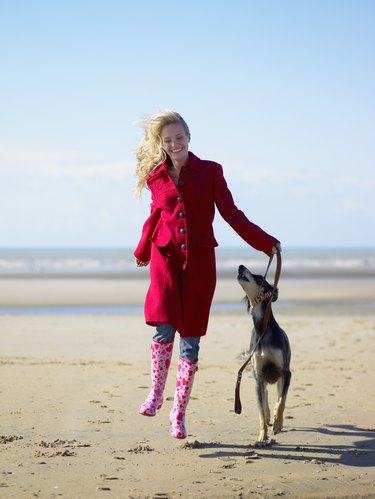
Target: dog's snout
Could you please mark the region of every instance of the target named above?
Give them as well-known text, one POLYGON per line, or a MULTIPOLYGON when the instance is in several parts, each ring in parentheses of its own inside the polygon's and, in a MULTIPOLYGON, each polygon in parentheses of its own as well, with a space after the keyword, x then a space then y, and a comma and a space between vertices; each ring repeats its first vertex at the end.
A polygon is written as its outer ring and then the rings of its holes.
POLYGON ((245 266, 244 265, 240 265, 238 268, 238 275, 237 277, 238 281, 248 281, 248 279, 245 275, 245 274, 247 270, 245 266))

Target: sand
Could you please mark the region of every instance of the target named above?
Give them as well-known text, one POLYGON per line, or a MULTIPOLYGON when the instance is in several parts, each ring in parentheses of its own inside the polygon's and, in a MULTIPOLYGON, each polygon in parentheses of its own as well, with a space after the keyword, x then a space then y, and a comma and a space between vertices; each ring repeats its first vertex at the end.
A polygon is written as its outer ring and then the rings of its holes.
MULTIPOLYGON (((168 416, 172 401, 178 351, 175 347, 164 405, 155 418, 142 417, 136 412, 149 390, 149 347, 152 329, 144 324, 142 314, 138 312, 106 315, 97 313, 69 314, 0 315, 1 354, 0 359, 0 498, 218 498, 375 497, 375 395, 374 384, 375 320, 375 282, 369 279, 291 280, 281 281, 279 304, 273 307, 277 320, 288 333, 292 347, 292 381, 285 413, 284 430, 272 439, 266 448, 257 448, 258 418, 253 382, 250 373, 244 375, 241 393, 243 413, 237 416, 233 410, 235 381, 241 362, 240 354, 248 346, 251 323, 243 307, 212 311, 207 337, 202 340, 200 364, 187 414, 188 438, 182 442, 169 437, 168 416)), ((0 302, 3 307, 119 304, 138 305, 143 301, 147 280, 75 279, 0 279, 0 302)), ((240 303, 242 291, 234 280, 219 280, 215 303, 240 303)), ((275 401, 275 388, 270 388, 271 406, 275 401)))

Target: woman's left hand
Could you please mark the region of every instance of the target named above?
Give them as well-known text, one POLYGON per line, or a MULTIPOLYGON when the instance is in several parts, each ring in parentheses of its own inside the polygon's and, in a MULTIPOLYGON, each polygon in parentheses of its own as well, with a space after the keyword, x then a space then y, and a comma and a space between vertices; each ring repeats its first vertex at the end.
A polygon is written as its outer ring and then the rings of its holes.
POLYGON ((271 253, 274 254, 281 253, 281 247, 280 243, 277 243, 273 248, 272 246, 271 253))

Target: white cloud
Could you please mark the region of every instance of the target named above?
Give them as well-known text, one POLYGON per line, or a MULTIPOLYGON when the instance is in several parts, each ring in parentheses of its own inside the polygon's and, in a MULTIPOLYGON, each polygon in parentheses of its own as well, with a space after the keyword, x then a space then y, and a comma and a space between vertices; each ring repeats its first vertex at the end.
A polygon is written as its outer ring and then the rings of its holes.
POLYGON ((238 167, 227 171, 226 176, 230 184, 235 186, 240 189, 248 188, 252 188, 252 195, 257 191, 265 193, 266 191, 279 189, 282 194, 288 193, 297 197, 310 196, 308 195, 342 194, 351 196, 357 193, 361 193, 374 192, 375 184, 375 175, 369 176, 368 174, 361 176, 357 176, 349 175, 345 172, 336 171, 332 168, 324 172, 320 171, 308 171, 298 170, 291 168, 284 168, 258 167, 253 165, 251 168, 238 167))
MULTIPOLYGON (((84 150, 76 150, 33 144, 0 141, 0 192, 3 208, 0 218, 0 244, 28 245, 68 244, 77 245, 94 244, 135 245, 143 223, 149 212, 149 196, 147 192, 140 200, 135 200, 132 193, 134 185, 134 165, 131 158, 100 158, 84 150)), ((236 167, 225 169, 225 175, 236 202, 256 222, 272 233, 279 234, 286 242, 295 241, 296 235, 306 226, 304 239, 325 242, 320 222, 310 235, 307 228, 312 230, 315 218, 336 229, 344 223, 348 232, 357 230, 358 221, 367 221, 374 215, 375 206, 372 200, 375 184, 375 177, 372 173, 361 177, 347 171, 335 172, 329 169, 325 172, 315 169, 279 168, 254 166, 245 168, 237 162, 236 167)), ((222 230, 218 216, 218 234, 221 244, 238 243, 238 237, 223 223, 222 230)), ((329 237, 335 238, 335 230, 331 230, 329 237)))
POLYGON ((101 177, 121 179, 128 178, 130 173, 130 167, 123 163, 119 162, 112 162, 114 163, 82 164, 73 163, 71 164, 58 164, 40 165, 32 167, 32 173, 41 175, 45 177, 68 177, 72 179, 93 178, 101 177))
POLYGON ((341 184, 346 187, 368 191, 374 192, 375 184, 375 176, 371 177, 367 175, 363 175, 362 177, 344 176, 340 180, 341 184))
POLYGON ((50 146, 0 141, 0 196, 2 200, 2 211, 0 215, 0 245, 27 245, 70 244, 77 245, 110 243, 115 244, 124 244, 129 238, 128 219, 131 224, 140 214, 133 213, 139 206, 133 198, 134 176, 134 167, 129 159, 122 161, 116 158, 112 161, 102 160, 85 151, 54 148, 50 146))
POLYGON ((39 145, 6 141, 0 141, 0 175, 9 175, 20 174, 47 177, 63 177, 77 178, 98 177, 103 176, 118 179, 128 177, 134 173, 134 165, 129 161, 101 161, 93 155, 86 151, 61 149, 39 145))

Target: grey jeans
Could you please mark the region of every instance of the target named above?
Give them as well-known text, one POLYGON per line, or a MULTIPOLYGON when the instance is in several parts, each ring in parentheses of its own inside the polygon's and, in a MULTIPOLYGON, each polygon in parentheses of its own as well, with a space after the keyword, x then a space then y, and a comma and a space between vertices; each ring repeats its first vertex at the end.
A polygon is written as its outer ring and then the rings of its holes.
MULTIPOLYGON (((200 337, 180 337, 180 357, 190 362, 194 363, 198 361, 198 355, 200 344, 200 337)), ((168 342, 173 342, 175 337, 176 329, 172 326, 168 324, 163 323, 156 326, 156 332, 153 339, 161 343, 168 342)))

